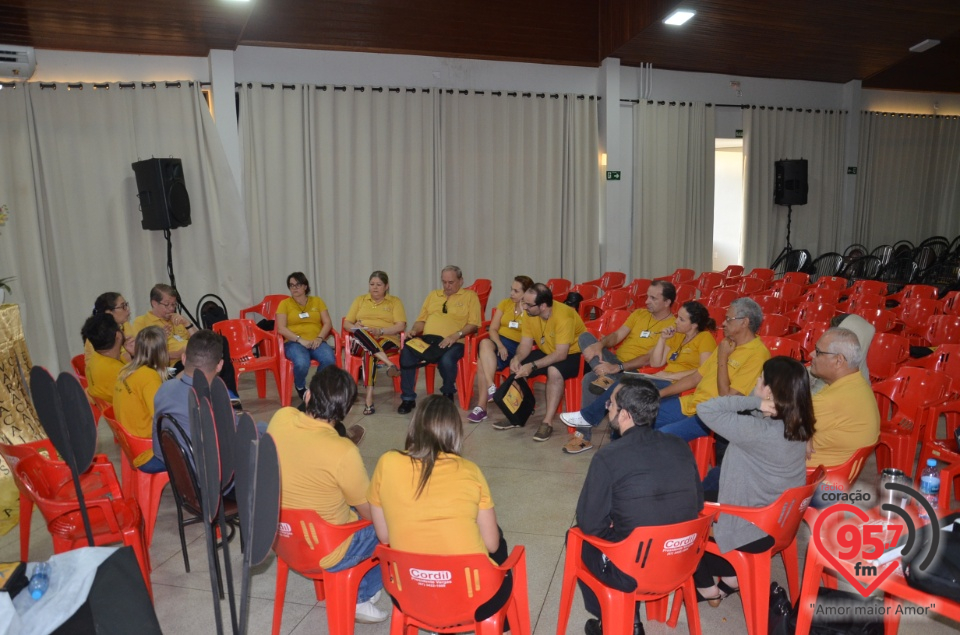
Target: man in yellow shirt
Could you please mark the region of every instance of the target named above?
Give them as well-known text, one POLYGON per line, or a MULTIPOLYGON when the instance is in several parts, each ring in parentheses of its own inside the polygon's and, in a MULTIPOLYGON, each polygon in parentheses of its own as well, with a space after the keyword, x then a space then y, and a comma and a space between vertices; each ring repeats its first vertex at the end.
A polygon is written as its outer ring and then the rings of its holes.
POLYGON ((661 390, 661 406, 654 428, 663 432, 677 435, 687 441, 707 435, 708 430, 697 417, 696 408, 698 404, 718 396, 749 395, 753 389, 765 363, 772 356, 756 334, 761 325, 763 316, 761 307, 751 298, 738 298, 729 306, 723 325, 725 338, 698 371, 681 379, 661 390), (695 389, 692 395, 678 396, 689 389, 695 389))
MULTIPOLYGON (((582 320, 577 312, 563 303, 554 302, 552 292, 544 283, 537 283, 524 293, 522 305, 532 319, 523 321, 522 336, 516 353, 510 363, 511 372, 519 379, 536 376, 547 375, 545 418, 533 437, 535 441, 546 441, 553 432, 552 423, 564 391, 564 381, 577 376, 581 368, 581 352, 578 339, 586 330, 582 320), (535 345, 539 348, 533 351, 535 345)), ((508 429, 514 427, 508 420, 494 425, 494 429, 508 429)))
POLYGON ((859 449, 876 443, 879 435, 880 417, 875 398, 870 385, 859 369, 865 355, 857 336, 853 331, 843 328, 832 328, 827 330, 817 343, 810 368, 812 374, 827 385, 813 396, 814 413, 816 418, 814 436, 808 443, 807 467, 825 466, 832 467, 844 463, 859 449))
MULTIPOLYGON (((456 390, 457 364, 464 354, 464 336, 478 332, 482 320, 482 313, 478 296, 474 291, 462 288, 463 281, 461 268, 449 264, 441 272, 442 288, 430 292, 424 301, 419 316, 407 334, 408 338, 423 336, 435 336, 428 339, 439 340, 437 344, 444 352, 436 363, 442 380, 441 393, 453 401, 456 390)), ((406 345, 400 354, 402 404, 398 407, 398 414, 408 414, 414 409, 416 396, 415 387, 417 368, 424 364, 420 357, 406 345)))
POLYGON ((93 350, 86 363, 85 374, 87 381, 87 394, 92 398, 98 398, 112 404, 114 391, 118 375, 124 366, 124 362, 120 358, 125 340, 122 330, 112 315, 101 313, 87 319, 82 328, 81 334, 84 340, 90 343, 93 350))
POLYGON ((197 327, 184 317, 177 313, 178 302, 175 289, 167 284, 157 284, 151 289, 150 296, 151 310, 135 319, 133 323, 134 335, 147 326, 158 326, 163 329, 167 337, 168 354, 172 360, 179 360, 189 338, 192 333, 196 332, 197 327))

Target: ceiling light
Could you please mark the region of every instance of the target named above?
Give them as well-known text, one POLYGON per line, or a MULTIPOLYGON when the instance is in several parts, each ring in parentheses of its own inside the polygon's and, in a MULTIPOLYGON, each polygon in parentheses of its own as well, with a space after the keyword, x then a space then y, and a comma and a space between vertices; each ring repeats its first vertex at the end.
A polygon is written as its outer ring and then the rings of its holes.
POLYGON ((923 52, 932 48, 940 44, 940 40, 930 39, 925 39, 919 43, 909 48, 910 52, 917 53, 923 52))
POLYGON ((687 9, 677 9, 669 16, 662 21, 666 24, 677 26, 684 24, 696 14, 695 10, 687 9))

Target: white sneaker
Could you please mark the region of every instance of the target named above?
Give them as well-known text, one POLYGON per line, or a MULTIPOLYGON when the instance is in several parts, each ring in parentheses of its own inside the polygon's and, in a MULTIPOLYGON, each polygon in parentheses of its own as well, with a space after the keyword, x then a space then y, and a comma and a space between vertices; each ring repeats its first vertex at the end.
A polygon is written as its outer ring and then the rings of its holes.
POLYGON ((578 410, 577 412, 561 413, 560 416, 562 422, 569 427, 579 428, 580 427, 592 427, 590 423, 585 420, 578 410))
POLYGON ((379 623, 387 620, 390 614, 382 610, 376 606, 375 602, 379 597, 379 592, 368 601, 356 605, 355 619, 357 623, 368 624, 379 623))
POLYGON ((492 402, 497 389, 496 385, 492 384, 488 387, 487 394, 488 392, 488 397, 487 401, 492 402))

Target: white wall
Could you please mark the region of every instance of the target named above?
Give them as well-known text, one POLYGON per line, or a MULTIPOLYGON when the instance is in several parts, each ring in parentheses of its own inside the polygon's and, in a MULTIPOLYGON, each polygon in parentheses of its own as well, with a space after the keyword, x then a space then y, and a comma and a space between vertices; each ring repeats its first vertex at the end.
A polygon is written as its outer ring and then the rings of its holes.
POLYGON ((37 49, 37 69, 30 81, 41 82, 97 82, 198 80, 202 82, 209 81, 209 66, 207 57, 182 57, 110 54, 37 49))

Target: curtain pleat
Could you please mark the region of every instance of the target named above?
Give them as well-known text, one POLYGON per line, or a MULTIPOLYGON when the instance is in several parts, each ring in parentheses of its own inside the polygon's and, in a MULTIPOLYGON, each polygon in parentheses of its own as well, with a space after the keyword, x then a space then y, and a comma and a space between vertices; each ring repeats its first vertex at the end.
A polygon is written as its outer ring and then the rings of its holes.
POLYGON ((712 259, 714 180, 714 115, 703 103, 675 104, 641 102, 634 106, 634 165, 632 267, 635 277, 653 277, 667 275, 679 267, 688 267, 699 271, 711 269, 712 259))
POLYGON ((782 159, 808 159, 808 204, 793 208, 790 241, 795 249, 807 249, 814 258, 819 254, 844 248, 839 243, 842 203, 843 149, 846 114, 838 111, 810 111, 764 108, 752 108, 744 111, 745 208, 743 249, 744 265, 748 268, 769 266, 784 247, 787 230, 787 207, 774 205, 774 163, 782 159))

